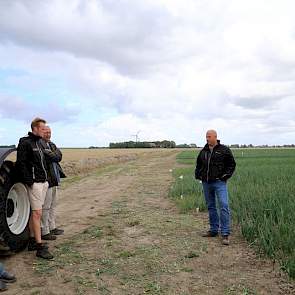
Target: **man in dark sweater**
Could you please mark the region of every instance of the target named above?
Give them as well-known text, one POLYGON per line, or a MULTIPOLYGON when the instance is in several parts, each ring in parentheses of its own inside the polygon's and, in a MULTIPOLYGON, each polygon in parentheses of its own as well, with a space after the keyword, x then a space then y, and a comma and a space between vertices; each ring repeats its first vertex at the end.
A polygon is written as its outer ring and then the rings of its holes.
POLYGON ((56 220, 55 211, 57 203, 57 188, 60 183, 60 178, 66 177, 65 176, 59 164, 62 159, 62 153, 51 140, 51 130, 49 126, 45 126, 44 140, 46 145, 44 151, 46 161, 48 170, 48 179, 49 185, 43 206, 41 224, 42 240, 55 240, 57 235, 61 235, 65 232, 61 229, 56 227, 56 220))
POLYGON ((31 126, 32 132, 29 132, 27 136, 20 139, 17 149, 17 158, 16 165, 19 181, 25 184, 28 191, 28 195, 32 211, 29 222, 30 234, 28 249, 30 251, 36 250, 36 256, 46 259, 52 259, 53 257, 49 251, 47 245, 42 243, 41 236, 41 224, 42 208, 48 187, 48 180, 47 165, 45 159, 43 145, 44 147, 43 138, 46 121, 40 118, 37 118, 32 121, 31 126))
POLYGON ((202 235, 205 237, 213 237, 217 236, 220 228, 222 238, 222 243, 225 245, 229 245, 230 226, 230 212, 228 200, 227 181, 232 175, 234 172, 236 164, 231 151, 227 146, 220 144, 220 142, 217 138, 217 134, 215 130, 209 130, 206 134, 207 145, 200 151, 196 161, 195 178, 202 181, 203 189, 206 202, 209 214, 210 230, 202 235), (216 206, 216 196, 218 199, 220 212, 218 213, 216 206))

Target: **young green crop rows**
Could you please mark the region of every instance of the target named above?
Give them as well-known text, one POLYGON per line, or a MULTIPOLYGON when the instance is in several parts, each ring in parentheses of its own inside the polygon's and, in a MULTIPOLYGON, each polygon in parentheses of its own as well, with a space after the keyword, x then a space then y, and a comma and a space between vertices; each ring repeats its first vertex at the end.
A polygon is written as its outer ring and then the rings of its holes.
MULTIPOLYGON (((262 253, 280 262, 281 267, 288 273, 290 277, 295 278, 295 183, 294 179, 295 175, 295 149, 237 149, 233 151, 237 164, 236 172, 229 182, 229 190, 231 209, 234 222, 239 223, 244 237, 262 253)), ((194 169, 197 151, 183 151, 178 156, 178 162, 181 164, 186 164, 174 170, 175 182, 170 191, 170 196, 174 199, 183 213, 192 210, 206 210, 202 190, 202 184, 194 179, 194 169)))

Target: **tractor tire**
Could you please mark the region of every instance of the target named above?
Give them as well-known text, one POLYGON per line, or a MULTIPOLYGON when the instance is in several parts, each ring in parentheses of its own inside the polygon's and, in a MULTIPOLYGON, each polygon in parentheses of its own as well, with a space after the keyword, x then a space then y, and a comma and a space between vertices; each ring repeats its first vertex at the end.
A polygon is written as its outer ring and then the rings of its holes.
POLYGON ((26 248, 29 238, 29 230, 28 225, 30 213, 30 206, 26 187, 20 183, 15 183, 14 174, 14 163, 11 161, 4 161, 0 168, 0 239, 9 247, 12 252, 18 252, 26 248))

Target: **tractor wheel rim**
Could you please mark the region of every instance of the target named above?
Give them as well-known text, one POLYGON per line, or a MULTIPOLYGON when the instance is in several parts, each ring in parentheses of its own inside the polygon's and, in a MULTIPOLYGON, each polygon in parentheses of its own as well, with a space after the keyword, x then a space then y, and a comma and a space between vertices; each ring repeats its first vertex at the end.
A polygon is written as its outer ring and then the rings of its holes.
POLYGON ((28 193, 26 187, 20 183, 15 183, 11 188, 7 197, 6 208, 6 219, 9 229, 13 234, 18 235, 22 233, 25 229, 28 223, 30 215, 30 205, 28 197, 28 193))

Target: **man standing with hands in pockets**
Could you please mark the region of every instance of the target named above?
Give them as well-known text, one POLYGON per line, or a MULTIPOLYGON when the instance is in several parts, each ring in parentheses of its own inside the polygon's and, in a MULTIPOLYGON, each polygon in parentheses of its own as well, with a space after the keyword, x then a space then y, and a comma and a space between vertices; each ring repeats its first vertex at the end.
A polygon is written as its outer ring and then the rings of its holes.
POLYGON ((204 237, 214 237, 218 235, 220 229, 222 237, 222 245, 229 245, 230 225, 230 212, 228 199, 227 182, 234 172, 236 164, 231 151, 227 146, 220 144, 220 142, 217 138, 217 132, 214 130, 207 130, 206 137, 207 143, 200 152, 197 158, 195 172, 195 178, 202 181, 204 195, 209 214, 210 230, 202 235, 204 237), (220 212, 218 213, 216 206, 216 196, 218 200, 220 212))

